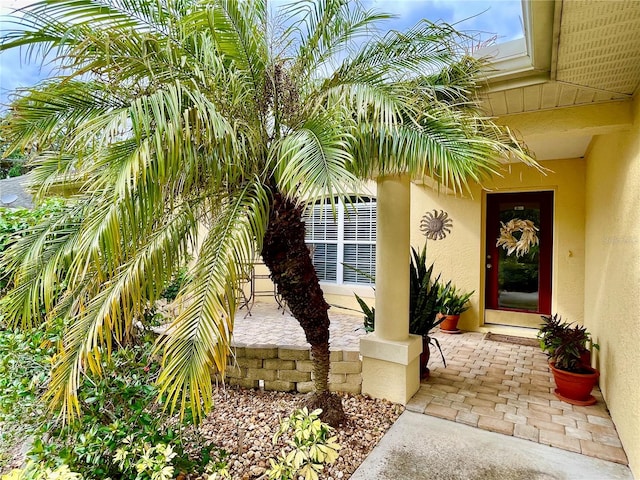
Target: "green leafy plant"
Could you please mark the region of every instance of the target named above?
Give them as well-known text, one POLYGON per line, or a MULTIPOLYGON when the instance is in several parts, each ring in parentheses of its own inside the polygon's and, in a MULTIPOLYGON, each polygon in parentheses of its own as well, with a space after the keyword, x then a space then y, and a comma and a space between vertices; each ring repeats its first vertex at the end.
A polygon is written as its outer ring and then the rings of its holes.
MULTIPOLYGON (((34 209, 19 208, 13 209, 0 207, 0 255, 7 251, 11 245, 15 243, 18 239, 29 234, 32 228, 44 219, 49 218, 61 211, 64 205, 64 200, 53 198, 45 201, 34 209)), ((0 271, 0 298, 4 290, 12 286, 11 278, 14 272, 9 270, 0 271)), ((55 291, 60 291, 64 285, 60 284, 55 287, 55 291)))
MULTIPOLYGON (((412 245, 411 250, 410 277, 409 308, 409 333, 425 337, 430 345, 436 345, 441 355, 445 367, 446 362, 439 341, 428 334, 444 320, 436 315, 441 311, 440 303, 441 295, 440 275, 433 279, 434 264, 426 267, 426 245, 418 252, 412 245)), ((372 332, 375 327, 375 308, 369 306, 358 295, 354 294, 364 314, 364 327, 367 332, 372 332)))
POLYGON ((283 450, 276 460, 270 459, 270 468, 267 472, 269 480, 291 480, 302 477, 306 480, 318 480, 326 465, 334 463, 338 456, 340 445, 336 443, 336 436, 332 436, 334 429, 319 419, 322 410, 316 410, 310 413, 304 408, 295 411, 292 415, 281 422, 279 430, 274 434, 273 443, 277 443, 281 436, 288 432, 292 433, 292 438, 286 442, 290 448, 289 453, 283 450))
POLYGON ((122 472, 137 480, 168 480, 173 478, 174 470, 174 466, 170 463, 176 455, 171 446, 162 443, 152 446, 148 444, 140 445, 130 445, 128 442, 126 445, 117 449, 114 460, 119 466, 122 472))
POLYGON ((8 474, 2 475, 1 480, 82 480, 83 476, 78 473, 71 471, 67 465, 62 464, 53 469, 33 462, 28 462, 24 468, 11 470, 8 474))
POLYGON ((164 289, 160 296, 160 297, 165 299, 169 302, 175 300, 181 288, 187 283, 189 279, 188 270, 186 267, 181 267, 176 273, 171 280, 166 284, 164 289))
POLYGON ((424 336, 428 336, 429 332, 442 322, 435 317, 439 311, 439 286, 440 274, 433 280, 433 275, 434 263, 427 267, 426 262, 426 244, 419 253, 414 247, 411 247, 410 282, 410 323, 409 327, 410 333, 424 336))
POLYGON ((22 165, 17 163, 13 163, 15 164, 9 169, 8 173, 8 177, 13 178, 11 177, 16 177, 20 176, 24 173, 23 170, 24 170, 22 165))
POLYGON ((49 379, 49 369, 55 353, 55 344, 59 339, 60 327, 49 325, 27 333, 8 330, 0 330, 0 465, 8 460, 8 452, 26 437, 39 425, 45 421, 46 407, 41 400, 49 379))
POLYGON ((85 377, 79 396, 82 413, 73 423, 63 423, 60 418, 47 418, 35 432, 33 444, 29 456, 36 462, 51 468, 62 462, 75 471, 80 472, 87 478, 115 478, 136 480, 172 478, 175 471, 195 472, 204 469, 211 459, 211 452, 216 446, 207 444, 193 426, 185 426, 176 420, 166 418, 156 401, 158 393, 155 383, 160 367, 158 359, 154 357, 152 339, 134 339, 130 344, 116 349, 108 361, 105 356, 101 366, 104 375, 98 378, 85 377))
POLYGON ((564 331, 568 327, 568 323, 562 322, 562 317, 556 314, 546 316, 544 315, 541 316, 543 322, 540 327, 537 334, 541 349, 551 358, 553 358, 557 347, 564 331))
POLYGON ((368 333, 373 332, 375 328, 375 307, 371 307, 360 297, 354 293, 354 295, 364 315, 364 319, 363 323, 365 331, 368 333))
POLYGON ((586 372, 585 365, 583 359, 584 355, 589 352, 589 346, 595 349, 599 349, 599 345, 593 342, 590 334, 584 326, 576 325, 572 323, 562 322, 561 316, 556 314, 547 316, 541 316, 543 323, 540 328, 537 335, 541 347, 555 364, 556 368, 570 372, 579 373, 586 372))
POLYGON ((439 285, 439 299, 438 297, 439 312, 446 315, 459 315, 469 309, 468 301, 475 291, 468 293, 463 293, 453 284, 449 281, 446 285, 439 285))

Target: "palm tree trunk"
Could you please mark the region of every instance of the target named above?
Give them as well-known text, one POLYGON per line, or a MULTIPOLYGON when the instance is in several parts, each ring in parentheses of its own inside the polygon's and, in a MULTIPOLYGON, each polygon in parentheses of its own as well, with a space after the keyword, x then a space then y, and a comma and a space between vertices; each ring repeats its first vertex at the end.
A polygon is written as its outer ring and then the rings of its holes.
POLYGON ((328 392, 329 358, 329 327, 330 323, 328 313, 329 306, 325 300, 305 240, 305 227, 302 219, 303 209, 287 199, 277 192, 274 197, 262 251, 263 260, 271 273, 271 277, 294 317, 298 320, 311 347, 315 393, 310 408, 323 408, 322 419, 335 426, 343 421, 344 415, 340 399, 328 392))

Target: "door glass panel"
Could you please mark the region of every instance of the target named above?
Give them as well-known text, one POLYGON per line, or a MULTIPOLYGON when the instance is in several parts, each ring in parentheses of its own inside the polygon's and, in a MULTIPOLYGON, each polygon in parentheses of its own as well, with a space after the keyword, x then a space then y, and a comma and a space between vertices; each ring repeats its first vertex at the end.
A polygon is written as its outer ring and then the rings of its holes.
MULTIPOLYGON (((539 255, 539 244, 531 245, 527 252, 518 251, 514 243, 522 240, 523 232, 517 230, 511 231, 506 230, 507 244, 498 248, 498 308, 511 309, 535 312, 539 312, 539 272, 540 268, 539 255), (507 238, 510 233, 511 238, 507 238)), ((513 203, 500 203, 499 219, 503 227, 508 225, 511 220, 530 220, 536 228, 540 229, 540 202, 527 202, 513 203)), ((500 238, 506 238, 502 234, 500 238)))

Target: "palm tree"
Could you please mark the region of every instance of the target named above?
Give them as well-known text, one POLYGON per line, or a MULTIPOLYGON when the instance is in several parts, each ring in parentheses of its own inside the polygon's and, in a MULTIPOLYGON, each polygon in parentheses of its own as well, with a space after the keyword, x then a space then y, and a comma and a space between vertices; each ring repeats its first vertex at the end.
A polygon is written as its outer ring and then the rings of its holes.
POLYGON ((448 25, 422 21, 406 32, 378 33, 379 24, 390 16, 364 9, 358 2, 342 0, 296 1, 271 15, 266 0, 43 0, 21 11, 20 27, 2 34, 0 50, 22 47, 27 55, 55 56, 61 65, 57 76, 17 94, 4 134, 14 149, 36 146, 34 177, 39 198, 62 189, 72 193, 64 211, 36 227, 4 256, 2 267, 13 272, 14 288, 3 301, 4 321, 27 328, 43 320, 39 305, 44 302, 48 318, 63 317, 68 328, 53 371, 49 392, 51 403, 71 418, 78 413, 77 385, 85 370, 100 374, 100 357, 130 337, 147 304, 156 300, 173 272, 196 254, 190 282, 181 293, 182 309, 161 344, 164 366, 158 382, 168 408, 191 408, 198 417, 212 405, 211 365, 224 374, 236 307, 234 289, 244 265, 253 261, 253 252, 260 252, 279 291, 304 330, 312 351, 316 399, 335 424, 342 413, 340 401, 328 393, 329 345, 329 311, 304 240, 303 208, 309 200, 346 198, 358 191, 359 179, 406 172, 414 176, 427 175, 458 190, 499 170, 504 155, 534 164, 510 132, 480 115, 476 99, 484 63, 465 54, 465 38, 448 25))

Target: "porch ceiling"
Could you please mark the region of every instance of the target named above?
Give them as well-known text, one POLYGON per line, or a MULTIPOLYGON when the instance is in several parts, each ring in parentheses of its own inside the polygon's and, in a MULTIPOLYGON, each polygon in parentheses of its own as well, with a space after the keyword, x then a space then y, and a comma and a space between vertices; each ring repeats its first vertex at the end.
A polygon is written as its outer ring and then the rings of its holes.
MULTIPOLYGON (((542 0, 523 0, 525 19, 529 19, 528 32, 529 55, 531 68, 522 74, 492 78, 483 101, 484 107, 490 115, 507 118, 518 114, 577 106, 630 100, 640 85, 640 0, 557 0, 553 2, 542 0), (549 60, 540 63, 541 58, 549 60)), ((542 143, 535 138, 524 138, 540 160, 583 156, 595 132, 571 132, 568 138, 566 130, 556 138, 548 131, 542 143)))
POLYGON ((619 94, 632 95, 636 90, 640 81, 640 3, 636 0, 614 1, 573 0, 562 2, 562 8, 556 70, 556 79, 561 82, 588 87, 605 94, 619 94))

